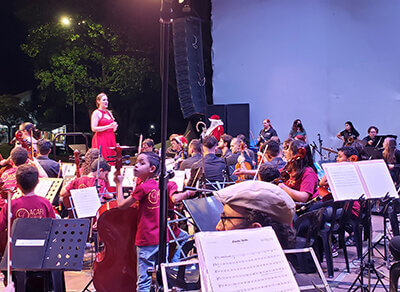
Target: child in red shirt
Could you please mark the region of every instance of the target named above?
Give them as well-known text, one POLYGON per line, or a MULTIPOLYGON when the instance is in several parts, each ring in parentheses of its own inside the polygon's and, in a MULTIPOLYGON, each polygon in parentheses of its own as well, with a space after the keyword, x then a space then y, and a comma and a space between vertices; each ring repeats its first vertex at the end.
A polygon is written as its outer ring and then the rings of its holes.
MULTIPOLYGON (((11 205, 12 215, 12 221, 17 218, 55 218, 55 214, 50 202, 45 198, 35 195, 34 190, 38 182, 39 174, 37 169, 34 165, 24 164, 19 166, 16 172, 17 185, 23 194, 23 196, 12 201, 11 205)), ((6 230, 7 225, 7 205, 0 211, 0 231, 6 230)))
MULTIPOLYGON (((137 201, 139 202, 138 217, 138 224, 135 242, 137 249, 138 278, 137 285, 137 291, 150 291, 151 278, 147 273, 147 269, 154 266, 156 258, 158 254, 159 234, 159 209, 160 197, 158 183, 155 179, 158 173, 160 166, 160 159, 158 155, 153 152, 142 152, 138 157, 134 170, 135 176, 139 178, 141 182, 130 195, 130 196, 124 200, 122 190, 122 181, 123 177, 119 176, 115 178, 117 189, 117 199, 119 208, 128 208, 137 201)), ((177 190, 177 185, 171 181, 168 185, 168 193, 171 194, 177 190)))

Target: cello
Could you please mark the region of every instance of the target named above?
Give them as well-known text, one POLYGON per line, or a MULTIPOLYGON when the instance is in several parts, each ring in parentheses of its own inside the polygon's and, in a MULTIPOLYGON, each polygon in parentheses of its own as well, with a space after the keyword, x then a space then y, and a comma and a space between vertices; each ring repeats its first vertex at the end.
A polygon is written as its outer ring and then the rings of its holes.
MULTIPOLYGON (((119 209, 116 199, 103 205, 98 212, 97 230, 99 239, 103 242, 104 247, 96 256, 94 264, 93 283, 97 291, 136 291, 137 271, 137 258, 135 242, 138 213, 138 208, 119 209)), ((117 176, 122 168, 122 150, 118 143, 115 149, 116 153, 116 160, 115 164, 117 176)))

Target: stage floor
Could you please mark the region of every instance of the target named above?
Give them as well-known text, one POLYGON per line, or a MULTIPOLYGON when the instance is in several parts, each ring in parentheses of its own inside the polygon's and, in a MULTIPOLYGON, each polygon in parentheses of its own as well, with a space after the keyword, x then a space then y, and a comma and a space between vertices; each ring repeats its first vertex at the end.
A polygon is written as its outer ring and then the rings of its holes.
MULTIPOLYGON (((330 286, 333 291, 347 291, 359 273, 360 269, 360 263, 356 261, 356 247, 354 246, 347 247, 350 264, 351 273, 345 272, 345 261, 342 249, 338 249, 339 256, 333 259, 335 272, 333 278, 329 280, 327 273, 325 260, 321 265, 330 286)), ((94 256, 89 247, 85 252, 84 265, 84 270, 77 272, 65 272, 66 290, 71 292, 82 291, 91 280, 91 264, 94 256)), ((389 291, 389 271, 386 266, 386 263, 380 255, 376 252, 374 252, 375 265, 389 291)), ((379 240, 383 233, 383 222, 382 217, 373 216, 373 242, 379 240)), ((375 285, 376 281, 376 276, 372 274, 371 281, 371 286, 375 285)), ((378 285, 375 291, 385 291, 381 285, 378 285)), ((364 284, 368 284, 368 276, 364 275, 364 284)), ((91 283, 88 288, 91 291, 96 291, 91 283)), ((378 249, 383 253, 383 245, 378 245, 378 249)), ((364 243, 364 251, 366 251, 367 247, 366 243, 364 243)), ((0 284, 0 291, 3 287, 1 279, 0 284)), ((358 281, 356 285, 360 285, 358 281)))

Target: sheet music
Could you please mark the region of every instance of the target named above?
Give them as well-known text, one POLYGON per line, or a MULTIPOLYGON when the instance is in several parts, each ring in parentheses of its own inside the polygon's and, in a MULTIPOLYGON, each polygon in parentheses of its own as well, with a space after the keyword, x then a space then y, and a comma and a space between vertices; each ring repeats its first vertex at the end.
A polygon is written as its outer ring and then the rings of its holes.
POLYGON ((73 163, 66 163, 62 162, 61 165, 62 173, 64 177, 67 176, 75 176, 76 170, 76 165, 73 163))
POLYGON ((183 170, 175 170, 174 173, 175 174, 173 178, 169 180, 175 182, 177 184, 179 193, 180 192, 183 191, 184 182, 185 176, 185 171, 183 170))
POLYGON ((386 164, 383 160, 374 160, 370 161, 363 161, 357 162, 357 164, 366 184, 369 191, 370 198, 383 198, 388 192, 391 197, 398 197, 394 184, 386 164))
MULTIPOLYGON (((134 166, 123 166, 121 170, 121 174, 122 174, 124 178, 123 177, 122 186, 124 187, 135 188, 136 185, 134 181, 134 166)), ((115 187, 116 185, 114 181, 114 175, 116 170, 115 166, 111 166, 111 169, 108 175, 108 180, 111 187, 115 187)))
POLYGON ((42 197, 46 197, 53 183, 53 181, 49 180, 39 179, 39 181, 34 191, 35 194, 42 197))
POLYGON ((299 291, 296 281, 272 227, 259 228, 217 232, 200 232, 195 234, 196 245, 198 248, 202 285, 202 291, 227 291, 231 292, 238 291, 299 291))
POLYGON ((88 187, 90 188, 77 189, 71 190, 71 195, 76 213, 78 218, 96 217, 97 212, 101 205, 99 197, 97 192, 96 187, 88 187))
POLYGON ((334 198, 336 200, 346 200, 353 199, 355 200, 362 196, 365 192, 365 191, 355 165, 352 163, 348 163, 344 162, 342 163, 329 163, 323 164, 324 171, 327 175, 328 182, 334 198))

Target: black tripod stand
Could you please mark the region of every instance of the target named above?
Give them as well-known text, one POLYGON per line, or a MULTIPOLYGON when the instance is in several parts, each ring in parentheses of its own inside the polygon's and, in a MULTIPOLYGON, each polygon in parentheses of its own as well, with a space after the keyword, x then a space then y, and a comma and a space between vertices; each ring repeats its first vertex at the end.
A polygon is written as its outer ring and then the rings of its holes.
POLYGON ((369 232, 368 241, 368 250, 361 259, 360 271, 357 277, 352 284, 348 291, 356 291, 360 288, 361 291, 374 291, 377 286, 378 286, 379 282, 385 290, 388 291, 384 283, 380 274, 376 269, 374 260, 372 260, 371 255, 373 247, 372 246, 372 230, 371 213, 372 215, 371 206, 371 199, 367 199, 362 203, 366 204, 366 209, 367 223, 369 232), (377 278, 377 281, 371 290, 371 274, 375 274, 377 278), (368 283, 364 285, 364 273, 366 270, 368 273, 368 283), (354 286, 356 289, 352 290, 354 286), (366 261, 363 260, 367 257, 366 261), (355 285, 359 282, 358 286, 355 285))

